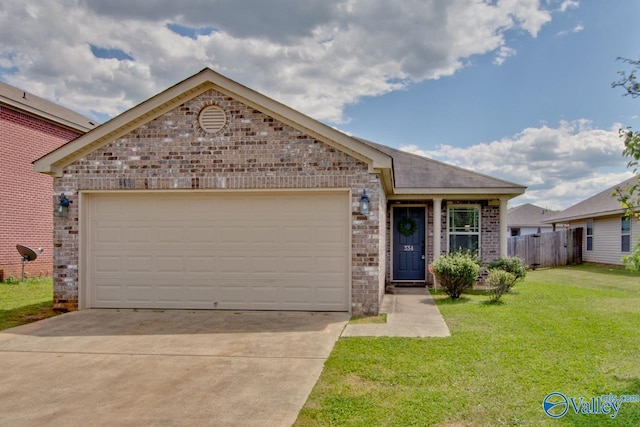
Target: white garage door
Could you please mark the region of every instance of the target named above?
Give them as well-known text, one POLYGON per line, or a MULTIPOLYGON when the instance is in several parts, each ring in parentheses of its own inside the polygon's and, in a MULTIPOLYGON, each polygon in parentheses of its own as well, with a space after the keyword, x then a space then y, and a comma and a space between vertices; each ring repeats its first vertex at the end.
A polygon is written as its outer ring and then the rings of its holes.
POLYGON ((167 308, 348 311, 350 274, 349 227, 349 193, 342 192, 219 193, 103 193, 86 195, 87 219, 86 302, 88 307, 117 308, 167 308))

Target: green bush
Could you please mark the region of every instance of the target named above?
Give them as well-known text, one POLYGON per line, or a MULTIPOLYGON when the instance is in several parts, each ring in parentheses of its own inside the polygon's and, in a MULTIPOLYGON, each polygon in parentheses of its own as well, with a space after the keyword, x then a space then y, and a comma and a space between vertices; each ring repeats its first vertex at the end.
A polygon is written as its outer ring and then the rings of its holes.
POLYGON ((480 269, 477 257, 467 252, 462 251, 442 256, 433 262, 432 267, 433 272, 438 282, 442 287, 445 293, 452 298, 459 298, 463 291, 473 286, 477 279, 480 269))
POLYGON ((487 287, 487 293, 489 296, 489 300, 493 303, 498 302, 502 295, 510 290, 511 287, 516 280, 516 278, 514 274, 501 269, 494 268, 488 271, 488 277, 484 280, 487 287))
POLYGON ((507 292, 514 286, 515 282, 520 281, 525 279, 527 266, 525 265, 523 260, 517 257, 502 257, 487 264, 487 268, 489 271, 494 270, 501 270, 510 273, 514 276, 512 281, 509 286, 507 292))

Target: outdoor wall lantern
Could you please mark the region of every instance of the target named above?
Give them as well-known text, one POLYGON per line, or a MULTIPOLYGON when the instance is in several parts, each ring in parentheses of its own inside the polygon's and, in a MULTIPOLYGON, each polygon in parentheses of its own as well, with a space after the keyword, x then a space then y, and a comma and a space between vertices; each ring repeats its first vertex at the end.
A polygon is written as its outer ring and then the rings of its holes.
POLYGON ((57 217, 67 217, 68 215, 68 209, 70 202, 68 198, 66 197, 64 193, 62 193, 59 197, 59 201, 55 204, 54 209, 54 216, 57 217))
POLYGON ((360 199, 360 213, 363 215, 368 215, 370 211, 370 204, 369 199, 366 193, 366 190, 363 190, 363 193, 360 199))

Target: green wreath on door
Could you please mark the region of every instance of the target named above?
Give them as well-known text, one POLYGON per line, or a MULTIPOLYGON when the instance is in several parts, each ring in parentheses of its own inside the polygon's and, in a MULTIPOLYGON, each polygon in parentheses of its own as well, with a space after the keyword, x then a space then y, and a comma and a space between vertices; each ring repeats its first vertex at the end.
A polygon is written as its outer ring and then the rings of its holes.
POLYGON ((398 231, 404 236, 408 237, 412 235, 417 231, 418 227, 417 221, 413 218, 406 217, 400 220, 398 224, 398 231))

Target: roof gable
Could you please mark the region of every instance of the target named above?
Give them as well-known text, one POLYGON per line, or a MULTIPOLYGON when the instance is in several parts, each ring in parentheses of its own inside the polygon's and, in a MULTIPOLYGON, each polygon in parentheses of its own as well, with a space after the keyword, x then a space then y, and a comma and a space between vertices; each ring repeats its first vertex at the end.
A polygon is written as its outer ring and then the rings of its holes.
POLYGON ((547 223, 555 223, 601 216, 623 214, 625 211, 617 197, 614 193, 617 188, 625 189, 638 182, 638 177, 635 176, 623 182, 609 188, 564 210, 544 221, 547 223))
POLYGON ((210 89, 214 89, 291 126, 337 149, 368 163, 372 169, 391 169, 391 159, 383 153, 333 128, 323 124, 297 111, 221 75, 207 68, 119 115, 88 133, 66 144, 34 162, 35 171, 59 176, 65 166, 124 135, 134 129, 158 117, 166 112, 199 95, 210 89))

